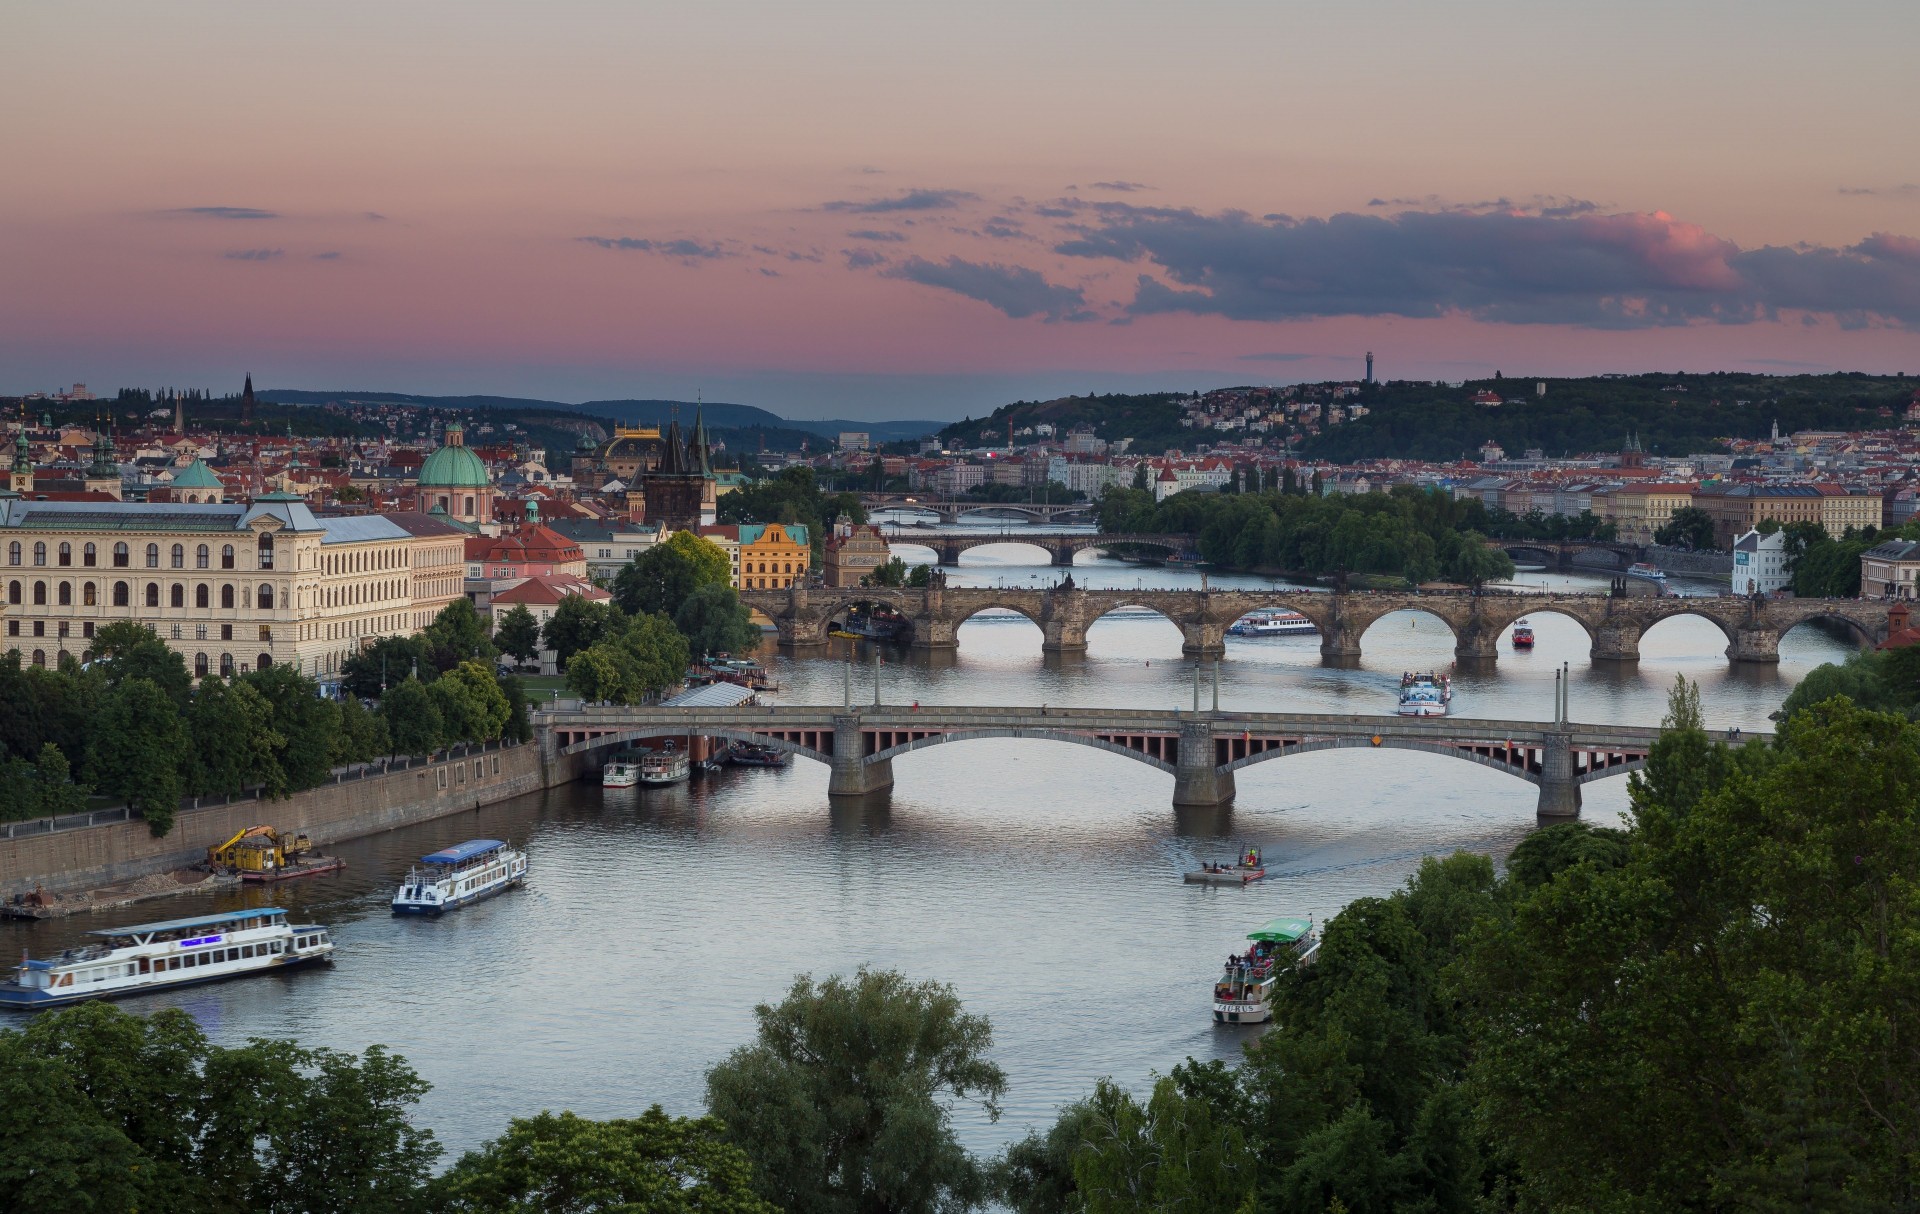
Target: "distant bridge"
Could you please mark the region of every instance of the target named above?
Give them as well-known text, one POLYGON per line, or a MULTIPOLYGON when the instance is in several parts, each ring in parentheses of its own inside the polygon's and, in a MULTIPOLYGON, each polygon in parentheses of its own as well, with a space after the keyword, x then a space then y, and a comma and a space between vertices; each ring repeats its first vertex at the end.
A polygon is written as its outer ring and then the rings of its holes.
POLYGON ((978 547, 1006 544, 1023 544, 1041 548, 1052 554, 1052 563, 1057 566, 1071 566, 1077 553, 1088 550, 1128 545, 1155 548, 1175 554, 1192 550, 1198 541, 1195 536, 1180 534, 1103 534, 1091 532, 1054 532, 1020 531, 1009 533, 960 534, 899 528, 883 529, 884 537, 894 544, 909 543, 933 549, 938 555, 938 564, 957 566, 961 552, 978 547))
POLYGON ((1559 571, 1582 567, 1623 571, 1643 557, 1644 549, 1632 543, 1592 540, 1567 540, 1563 541, 1490 539, 1487 546, 1503 551, 1517 562, 1524 564, 1540 564, 1559 571))
POLYGON ((979 499, 944 499, 936 496, 882 493, 860 493, 860 499, 869 511, 884 510, 912 510, 936 514, 943 523, 954 523, 965 515, 992 512, 1020 515, 1037 521, 1052 521, 1066 517, 1091 518, 1092 505, 1088 502, 1068 503, 992 502, 979 499))
POLYGON ((1625 726, 1320 714, 1188 712, 1126 709, 844 705, 717 708, 599 707, 536 713, 533 720, 547 758, 572 764, 582 773, 593 769, 609 747, 664 737, 716 737, 774 747, 831 767, 830 794, 861 795, 892 787, 894 758, 932 746, 988 738, 1038 739, 1090 747, 1132 759, 1173 776, 1175 806, 1220 805, 1235 797, 1234 773, 1255 764, 1333 748, 1414 750, 1469 761, 1527 780, 1540 788, 1537 811, 1546 817, 1577 814, 1582 784, 1642 767, 1659 730, 1625 726))
POLYGON ((1594 660, 1637 661, 1641 635, 1656 622, 1687 614, 1712 621, 1727 637, 1726 657, 1735 662, 1777 663, 1780 637, 1793 628, 1816 621, 1837 622, 1864 646, 1886 638, 1888 627, 1886 602, 1849 599, 1760 599, 1741 597, 1618 597, 1596 594, 1492 592, 1326 592, 1307 590, 1115 590, 1057 586, 1050 588, 819 588, 800 585, 784 591, 742 591, 741 600, 774 622, 782 645, 798 649, 826 645, 834 621, 856 604, 879 603, 895 609, 911 623, 914 647, 955 648, 959 625, 983 611, 1015 611, 1040 627, 1047 652, 1084 652, 1087 628, 1101 617, 1124 608, 1143 608, 1163 615, 1183 632, 1183 653, 1194 658, 1223 655, 1226 629, 1245 613, 1262 608, 1291 609, 1309 618, 1319 632, 1324 659, 1358 660, 1365 631, 1392 611, 1418 610, 1438 618, 1453 631, 1457 659, 1484 662, 1497 658, 1499 641, 1514 622, 1525 616, 1557 614, 1576 620, 1590 635, 1594 660))

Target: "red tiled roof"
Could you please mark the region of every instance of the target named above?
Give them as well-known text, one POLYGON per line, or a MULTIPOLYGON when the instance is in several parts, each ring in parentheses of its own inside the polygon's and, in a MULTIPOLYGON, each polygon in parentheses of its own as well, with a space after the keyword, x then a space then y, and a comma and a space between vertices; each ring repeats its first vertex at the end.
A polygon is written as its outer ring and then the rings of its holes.
POLYGON ((506 590, 492 595, 493 604, 555 605, 567 596, 576 595, 594 601, 604 601, 611 598, 609 592, 583 579, 561 576, 532 576, 506 590))

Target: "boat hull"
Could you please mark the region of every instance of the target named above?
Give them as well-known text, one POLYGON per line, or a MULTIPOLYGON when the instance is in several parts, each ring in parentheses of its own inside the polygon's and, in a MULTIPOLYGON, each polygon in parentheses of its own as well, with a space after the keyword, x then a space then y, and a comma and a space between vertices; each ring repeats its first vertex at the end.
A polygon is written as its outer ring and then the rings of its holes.
POLYGON ((1184 882, 1191 883, 1233 885, 1241 885, 1263 879, 1266 874, 1265 868, 1252 868, 1236 867, 1224 872, 1214 872, 1199 870, 1186 872, 1183 877, 1184 882))
POLYGON ((1216 1023, 1243 1024, 1263 1023, 1271 1018, 1271 1012, 1264 1000, 1234 1001, 1215 1001, 1213 1005, 1213 1017, 1216 1023))
POLYGON ((205 985, 322 963, 332 963, 331 950, 325 953, 309 955, 285 955, 261 966, 174 980, 100 990, 82 988, 54 991, 24 988, 12 983, 0 984, 0 1008, 29 1011, 65 1006, 77 1003, 128 998, 191 986, 205 985))
POLYGON ((632 787, 639 783, 638 773, 624 773, 623 774, 603 775, 601 783, 604 788, 625 788, 632 787))
POLYGON ((270 883, 340 871, 345 868, 345 861, 337 857, 316 857, 310 862, 303 862, 287 866, 268 872, 257 872, 247 871, 240 874, 241 881, 249 883, 270 883))
POLYGON ((525 878, 524 874, 439 903, 430 903, 395 900, 391 905, 393 915, 433 917, 485 900, 525 883, 525 878))

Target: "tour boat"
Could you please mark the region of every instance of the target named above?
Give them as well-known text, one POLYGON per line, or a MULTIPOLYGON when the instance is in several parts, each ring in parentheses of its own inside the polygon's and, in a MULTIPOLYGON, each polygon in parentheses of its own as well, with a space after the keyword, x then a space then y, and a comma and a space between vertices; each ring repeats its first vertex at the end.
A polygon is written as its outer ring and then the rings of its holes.
POLYGON ((1265 1022, 1271 1017, 1270 997, 1279 973, 1284 966, 1311 963, 1320 943, 1310 918, 1275 918, 1249 934, 1247 939, 1254 942, 1246 954, 1231 956, 1213 990, 1212 1015, 1216 1023, 1247 1024, 1265 1022))
POLYGON ((667 785, 685 781, 690 777, 691 765, 687 752, 676 749, 670 741, 663 750, 650 752, 641 757, 639 765, 639 782, 646 785, 667 785))
POLYGON ((622 788, 633 787, 639 782, 640 774, 639 754, 629 751, 621 751, 603 765, 601 782, 603 787, 612 788, 622 788))
POLYGON ((288 924, 286 910, 258 908, 91 932, 100 942, 66 950, 42 961, 23 956, 12 981, 0 983, 0 1006, 32 1010, 99 998, 113 998, 251 974, 330 959, 334 947, 324 926, 288 924))
POLYGON ((1636 562, 1630 566, 1626 572, 1628 577, 1640 580, 1649 581, 1664 586, 1669 578, 1666 572, 1651 564, 1643 562, 1636 562))
POLYGON ((1446 675, 1408 674, 1403 676, 1397 711, 1399 715, 1414 717, 1435 717, 1447 715, 1451 696, 1450 680, 1446 675))
POLYGON ((1258 848, 1250 848, 1234 862, 1224 863, 1205 863, 1200 870, 1185 872, 1183 880, 1187 883, 1242 885, 1263 879, 1266 873, 1258 848))
POLYGON ((475 839, 426 855, 419 860, 422 866, 411 869, 390 904, 394 914, 427 914, 436 915, 524 883, 528 863, 526 854, 497 839, 475 839))
POLYGON ((1516 649, 1531 649, 1535 643, 1534 633, 1527 620, 1523 619, 1515 623, 1511 638, 1512 646, 1516 649))
POLYGON ((731 748, 730 759, 732 763, 739 766, 776 768, 787 766, 791 761, 791 753, 775 747, 748 743, 738 743, 731 748))
POLYGON ((1317 629, 1311 619, 1296 611, 1277 609, 1264 609, 1252 612, 1242 617, 1227 629, 1228 634, 1243 637, 1258 637, 1315 633, 1317 629))

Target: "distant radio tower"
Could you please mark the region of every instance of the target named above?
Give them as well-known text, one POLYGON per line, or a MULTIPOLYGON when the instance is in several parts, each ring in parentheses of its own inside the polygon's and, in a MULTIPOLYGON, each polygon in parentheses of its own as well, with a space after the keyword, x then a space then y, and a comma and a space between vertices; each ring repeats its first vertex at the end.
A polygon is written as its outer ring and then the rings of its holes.
POLYGON ((1372 352, 1368 351, 1365 357, 1366 366, 1365 377, 1365 382, 1369 384, 1373 383, 1374 373, 1374 356, 1372 352))

